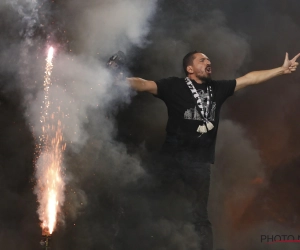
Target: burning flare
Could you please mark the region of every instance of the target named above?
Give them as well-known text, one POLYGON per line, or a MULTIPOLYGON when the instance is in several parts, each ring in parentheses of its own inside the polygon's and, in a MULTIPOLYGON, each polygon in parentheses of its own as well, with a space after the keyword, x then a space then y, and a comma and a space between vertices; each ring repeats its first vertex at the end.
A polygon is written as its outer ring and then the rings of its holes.
POLYGON ((62 125, 60 118, 61 114, 59 106, 54 106, 54 103, 50 101, 50 97, 49 90, 52 84, 51 77, 53 66, 54 48, 50 47, 46 61, 46 66, 44 82, 44 97, 43 104, 41 107, 41 114, 40 119, 42 132, 36 146, 37 150, 36 171, 36 175, 37 181, 35 189, 39 204, 38 212, 43 233, 51 235, 54 230, 57 222, 57 218, 64 200, 64 181, 62 176, 63 172, 62 165, 62 154, 66 146, 63 142, 62 125))

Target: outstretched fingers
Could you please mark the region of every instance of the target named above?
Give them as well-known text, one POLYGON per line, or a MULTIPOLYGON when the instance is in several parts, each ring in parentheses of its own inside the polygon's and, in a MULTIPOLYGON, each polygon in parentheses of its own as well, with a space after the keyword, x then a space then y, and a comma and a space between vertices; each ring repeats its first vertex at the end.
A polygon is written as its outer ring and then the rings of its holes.
POLYGON ((296 60, 300 57, 300 53, 298 54, 290 61, 295 62, 296 62, 296 60))

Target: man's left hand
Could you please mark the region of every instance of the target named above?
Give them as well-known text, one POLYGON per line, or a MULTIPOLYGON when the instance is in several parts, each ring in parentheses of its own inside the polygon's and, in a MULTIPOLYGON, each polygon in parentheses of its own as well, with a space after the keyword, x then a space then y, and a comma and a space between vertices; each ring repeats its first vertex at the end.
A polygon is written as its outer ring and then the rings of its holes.
POLYGON ((284 69, 284 74, 289 74, 293 72, 294 71, 296 71, 297 67, 300 64, 297 62, 296 61, 300 55, 300 53, 296 55, 293 59, 289 60, 289 57, 287 52, 286 55, 284 63, 282 66, 284 69))

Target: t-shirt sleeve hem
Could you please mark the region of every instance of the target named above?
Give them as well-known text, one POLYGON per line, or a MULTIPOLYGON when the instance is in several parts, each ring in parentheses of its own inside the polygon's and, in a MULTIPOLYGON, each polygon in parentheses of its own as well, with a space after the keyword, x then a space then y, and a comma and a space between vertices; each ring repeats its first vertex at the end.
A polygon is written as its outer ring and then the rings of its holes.
POLYGON ((158 81, 159 82, 160 81, 156 80, 154 81, 157 86, 157 94, 153 94, 153 96, 157 98, 161 98, 161 94, 160 96, 161 92, 160 94, 161 91, 159 85, 158 81))
POLYGON ((235 92, 236 84, 236 80, 232 80, 232 88, 231 88, 229 96, 232 96, 235 92))

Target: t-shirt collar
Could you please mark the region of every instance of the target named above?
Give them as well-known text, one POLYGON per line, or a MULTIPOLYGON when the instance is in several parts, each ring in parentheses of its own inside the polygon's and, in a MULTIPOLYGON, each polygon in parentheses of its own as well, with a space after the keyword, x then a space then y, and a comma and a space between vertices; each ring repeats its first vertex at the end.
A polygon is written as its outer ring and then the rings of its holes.
POLYGON ((208 81, 203 82, 202 84, 198 84, 195 80, 189 78, 195 87, 200 86, 207 86, 208 82, 208 81))

